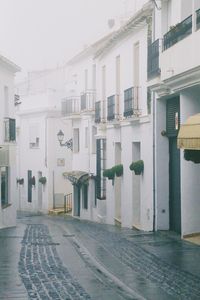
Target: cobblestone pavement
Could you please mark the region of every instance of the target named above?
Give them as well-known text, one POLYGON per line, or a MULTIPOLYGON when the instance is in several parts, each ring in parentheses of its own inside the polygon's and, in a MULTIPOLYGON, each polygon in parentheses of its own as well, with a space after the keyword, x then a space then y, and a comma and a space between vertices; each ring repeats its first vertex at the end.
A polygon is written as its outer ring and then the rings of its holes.
MULTIPOLYGON (((157 299, 163 299, 165 293, 168 295, 165 299, 176 299, 187 300, 191 299, 195 300, 200 299, 200 277, 180 268, 174 264, 165 261, 161 259, 156 255, 146 250, 143 243, 137 242, 137 236, 143 236, 135 232, 136 240, 131 240, 131 231, 126 231, 130 234, 127 235, 115 230, 109 230, 108 227, 103 225, 75 220, 72 220, 67 222, 69 228, 71 222, 71 229, 78 234, 80 239, 82 235, 82 241, 84 241, 83 234, 87 241, 86 236, 95 241, 133 271, 133 273, 136 273, 144 279, 154 283, 159 289, 163 290, 163 296, 157 299)), ((152 238, 148 239, 150 235, 146 234, 142 235, 147 238, 147 242, 152 242, 152 238)), ((196 246, 199 255, 198 258, 200 258, 200 247, 196 246)), ((158 242, 162 243, 162 237, 158 242)), ((190 245, 187 245, 188 249, 190 249, 190 245)), ((134 230, 132 236, 134 238, 134 230)), ((155 237, 159 237, 158 233, 155 237)), ((200 267, 199 260, 197 262, 200 267)), ((145 290, 145 283, 143 287, 145 290)), ((178 242, 182 243, 184 242, 180 241, 178 242)))
POLYGON ((79 284, 69 273, 66 267, 64 267, 57 253, 56 247, 58 244, 53 242, 47 226, 43 224, 29 224, 27 227, 23 238, 19 264, 19 272, 23 282, 28 292, 30 299, 51 299, 55 300, 62 299, 66 300, 71 299, 77 300, 82 299, 90 299, 90 297, 79 284))

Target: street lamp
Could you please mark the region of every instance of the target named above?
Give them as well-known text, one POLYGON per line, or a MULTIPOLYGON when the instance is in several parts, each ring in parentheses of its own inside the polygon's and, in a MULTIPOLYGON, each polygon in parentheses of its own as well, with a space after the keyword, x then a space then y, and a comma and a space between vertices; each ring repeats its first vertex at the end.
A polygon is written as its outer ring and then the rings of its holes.
POLYGON ((57 137, 60 144, 60 146, 65 146, 70 149, 73 150, 73 143, 72 138, 67 141, 63 143, 64 136, 64 132, 63 134, 62 130, 59 130, 58 134, 57 132, 57 137))

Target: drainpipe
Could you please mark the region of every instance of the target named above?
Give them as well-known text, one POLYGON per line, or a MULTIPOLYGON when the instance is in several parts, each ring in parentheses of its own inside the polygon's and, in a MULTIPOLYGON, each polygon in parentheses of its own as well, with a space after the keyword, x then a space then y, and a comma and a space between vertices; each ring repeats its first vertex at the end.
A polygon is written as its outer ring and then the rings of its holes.
POLYGON ((156 197, 155 193, 156 189, 156 185, 155 181, 156 181, 155 175, 156 171, 156 157, 155 140, 155 92, 153 92, 152 98, 153 104, 152 102, 153 114, 153 232, 155 232, 156 228, 156 197))

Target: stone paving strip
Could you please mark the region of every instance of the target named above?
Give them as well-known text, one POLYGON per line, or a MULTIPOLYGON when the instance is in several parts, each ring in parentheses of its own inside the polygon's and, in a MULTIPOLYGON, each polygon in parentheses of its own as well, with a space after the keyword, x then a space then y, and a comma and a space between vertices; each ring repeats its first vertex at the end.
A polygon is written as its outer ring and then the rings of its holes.
POLYGON ((22 242, 22 246, 20 254, 19 271, 21 278, 27 290, 30 299, 45 300, 53 299, 54 300, 62 299, 69 300, 87 300, 91 299, 90 297, 80 285, 69 273, 66 267, 64 267, 57 253, 56 247, 58 243, 53 242, 47 226, 43 224, 29 224, 26 228, 22 242))
POLYGON ((79 232, 81 229, 81 233, 86 234, 99 243, 126 265, 141 276, 155 283, 170 296, 183 300, 200 300, 200 278, 178 268, 159 259, 158 257, 142 248, 141 246, 119 235, 115 232, 105 230, 103 226, 93 224, 92 228, 88 222, 82 222, 81 225, 76 221, 72 221, 74 226, 79 232))

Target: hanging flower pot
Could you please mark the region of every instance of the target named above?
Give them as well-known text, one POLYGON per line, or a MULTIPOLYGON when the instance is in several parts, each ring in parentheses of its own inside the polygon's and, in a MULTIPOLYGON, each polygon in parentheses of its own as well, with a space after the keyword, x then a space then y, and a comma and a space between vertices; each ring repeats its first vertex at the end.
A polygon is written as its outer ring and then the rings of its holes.
POLYGON ((18 184, 23 185, 24 183, 24 178, 18 178, 17 181, 18 184))
POLYGON ((119 177, 123 175, 123 166, 124 165, 121 164, 117 165, 112 168, 114 173, 115 173, 116 176, 119 177))
POLYGON ((40 177, 39 180, 40 183, 44 185, 45 185, 47 181, 46 177, 40 177))
POLYGON ((196 164, 199 163, 200 163, 200 150, 191 150, 185 149, 184 152, 184 159, 187 161, 191 161, 196 164))
POLYGON ((115 176, 115 174, 112 168, 110 169, 105 169, 103 172, 103 176, 108 178, 110 181, 112 179, 113 180, 115 176))
POLYGON ((144 164, 143 160, 137 160, 139 161, 132 162, 130 166, 129 165, 130 170, 135 172, 135 175, 139 175, 143 173, 144 168, 144 164))

